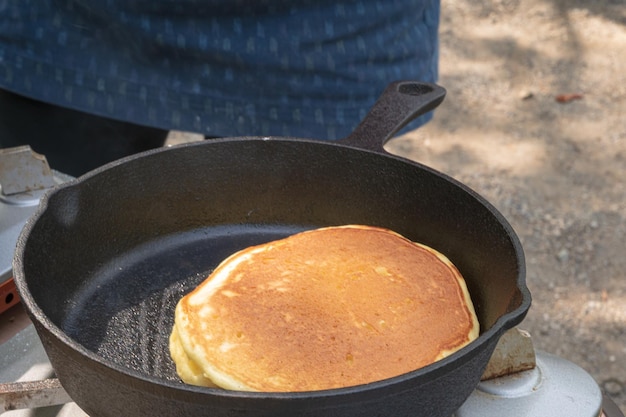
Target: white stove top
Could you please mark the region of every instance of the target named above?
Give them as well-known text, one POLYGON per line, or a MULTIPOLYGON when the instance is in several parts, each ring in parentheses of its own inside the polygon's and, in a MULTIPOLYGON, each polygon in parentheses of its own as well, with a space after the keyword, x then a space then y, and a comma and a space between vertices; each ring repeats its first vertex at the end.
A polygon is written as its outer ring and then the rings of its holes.
MULTIPOLYGON (((602 416, 611 417, 624 417, 619 414, 605 410, 606 415, 600 411, 602 407, 602 396, 596 383, 586 372, 572 363, 548 354, 537 352, 537 368, 511 377, 505 377, 490 381, 482 382, 474 393, 453 417, 504 417, 508 416, 525 417, 547 416, 590 417, 602 416), (568 382, 558 381, 562 378, 566 378, 568 382), (561 397, 568 401, 559 403, 561 397), (580 393, 585 393, 584 398, 580 398, 580 393)), ((28 321, 22 308, 14 308, 8 311, 11 316, 8 320, 6 312, 0 322, 0 383, 35 381, 54 377, 54 373, 34 328, 28 321), (6 332, 13 332, 8 338, 6 332), (21 329, 16 334, 16 327, 21 329)), ((5 417, 90 417, 74 403, 33 409, 13 410, 2 413, 3 405, 0 398, 0 416, 5 417)))

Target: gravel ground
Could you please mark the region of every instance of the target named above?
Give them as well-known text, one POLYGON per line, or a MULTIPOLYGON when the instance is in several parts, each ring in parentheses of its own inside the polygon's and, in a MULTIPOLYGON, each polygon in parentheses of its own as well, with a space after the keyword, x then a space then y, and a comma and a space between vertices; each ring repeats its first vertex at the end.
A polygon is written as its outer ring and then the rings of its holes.
POLYGON ((511 223, 521 239, 527 258, 527 280, 533 296, 533 307, 520 327, 531 332, 536 347, 571 360, 586 369, 626 414, 626 177, 626 4, 623 0, 585 1, 534 0, 523 2, 515 0, 447 0, 442 9, 440 84, 448 90, 447 98, 436 113, 433 123, 388 143, 389 151, 429 165, 464 182, 492 202, 511 223))
MULTIPOLYGON (((440 84, 449 91, 430 124, 391 141, 386 147, 389 151, 433 167, 469 185, 498 208, 517 231, 526 252, 528 284, 533 295, 533 307, 520 327, 532 333, 535 347, 573 361, 588 371, 626 414, 626 191, 626 3, 622 0, 585 1, 581 0, 446 0, 442 4, 440 84)), ((169 143, 198 139, 192 135, 174 132, 169 143)))

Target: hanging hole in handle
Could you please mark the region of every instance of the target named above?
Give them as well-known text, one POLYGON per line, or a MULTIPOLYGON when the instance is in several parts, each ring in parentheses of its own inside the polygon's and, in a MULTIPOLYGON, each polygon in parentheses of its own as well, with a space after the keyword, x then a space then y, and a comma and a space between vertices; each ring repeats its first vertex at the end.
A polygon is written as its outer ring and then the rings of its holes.
POLYGON ((412 83, 403 84, 399 85, 398 91, 402 94, 417 96, 429 93, 433 91, 433 87, 429 85, 424 84, 412 83))

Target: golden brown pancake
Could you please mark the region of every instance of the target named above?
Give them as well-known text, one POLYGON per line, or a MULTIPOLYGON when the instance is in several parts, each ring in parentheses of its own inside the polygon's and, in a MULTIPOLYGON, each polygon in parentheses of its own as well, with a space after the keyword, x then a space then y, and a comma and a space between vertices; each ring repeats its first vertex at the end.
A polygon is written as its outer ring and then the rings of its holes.
POLYGON ((226 389, 271 392, 288 392, 330 389, 368 383, 399 375, 426 366, 460 349, 478 336, 478 322, 464 281, 459 272, 445 256, 428 247, 413 242, 392 231, 375 227, 350 225, 311 230, 237 252, 222 262, 208 278, 178 303, 175 314, 175 323, 170 340, 170 350, 181 379, 189 384, 221 387, 226 389))

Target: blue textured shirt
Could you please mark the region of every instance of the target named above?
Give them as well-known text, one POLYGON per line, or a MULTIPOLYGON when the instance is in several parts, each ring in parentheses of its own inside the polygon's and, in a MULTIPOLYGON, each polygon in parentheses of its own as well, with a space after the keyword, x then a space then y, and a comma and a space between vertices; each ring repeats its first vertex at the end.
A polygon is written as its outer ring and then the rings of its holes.
POLYGON ((334 139, 346 136, 363 117, 385 87, 392 81, 406 79, 433 82, 437 77, 439 2, 434 0, 157 0, 0 0, 0 88, 53 104, 116 119, 165 129, 191 131, 213 136, 274 135, 334 139))

